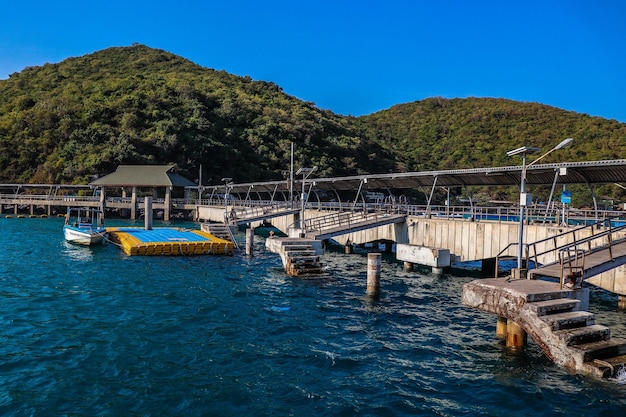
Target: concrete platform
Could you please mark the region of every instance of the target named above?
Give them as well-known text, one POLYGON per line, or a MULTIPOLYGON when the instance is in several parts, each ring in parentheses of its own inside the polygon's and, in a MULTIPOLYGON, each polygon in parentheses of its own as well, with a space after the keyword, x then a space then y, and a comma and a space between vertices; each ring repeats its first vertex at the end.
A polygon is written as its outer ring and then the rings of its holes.
MULTIPOLYGON (((581 289, 575 290, 565 288, 561 289, 559 283, 550 281, 522 279, 514 280, 510 280, 503 278, 494 278, 475 280, 465 285, 469 288, 472 287, 481 288, 486 291, 500 298, 505 298, 516 305, 520 306, 527 302, 533 302, 544 301, 554 299, 569 298, 577 299, 582 302, 580 309, 588 310, 588 289, 581 289)), ((482 306, 488 311, 498 315, 498 311, 490 311, 496 307, 491 303, 487 303, 482 306)), ((477 300, 465 299, 462 301, 467 306, 466 302, 473 306, 477 300)), ((464 287, 463 293, 469 297, 471 292, 466 292, 464 287)))
POLYGON ((323 253, 322 242, 318 240, 304 238, 284 237, 271 237, 266 240, 265 246, 268 250, 274 253, 278 253, 281 257, 282 262, 286 272, 289 276, 306 277, 324 277, 328 275, 325 270, 321 262, 320 257, 323 253))
POLYGON ((520 328, 531 337, 550 359, 559 365, 577 372, 604 377, 611 377, 626 366, 622 358, 626 355, 626 340, 618 339, 611 339, 609 328, 596 324, 593 314, 588 312, 589 288, 571 289, 561 289, 559 283, 540 280, 509 280, 501 278, 475 280, 464 285, 462 297, 463 305, 496 315, 520 328))

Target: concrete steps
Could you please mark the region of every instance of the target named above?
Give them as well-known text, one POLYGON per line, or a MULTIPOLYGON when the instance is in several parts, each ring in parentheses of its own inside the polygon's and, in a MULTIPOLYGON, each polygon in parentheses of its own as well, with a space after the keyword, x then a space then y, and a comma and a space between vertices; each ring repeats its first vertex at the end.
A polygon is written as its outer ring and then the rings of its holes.
MULTIPOLYGON (((561 288, 559 283, 539 280, 509 280, 493 278, 477 280, 464 284, 462 298, 463 305, 496 315, 500 318, 512 321, 534 340, 548 358, 557 364, 578 373, 594 375, 605 378, 614 377, 626 368, 626 339, 611 338, 610 328, 596 323, 595 315, 588 311, 589 295, 589 288, 569 289, 561 288)), ((507 330, 507 344, 510 337, 507 330)))
POLYGON ((320 259, 312 245, 303 245, 296 244, 289 246, 291 245, 284 246, 284 252, 286 260, 285 269, 288 274, 292 276, 303 276, 324 275, 326 274, 320 259))
POLYGON ((329 276, 325 270, 321 261, 322 250, 320 241, 303 238, 271 238, 266 240, 266 248, 273 252, 280 254, 286 273, 291 276, 304 277, 318 277, 329 276))
POLYGON ((536 314, 539 319, 548 326, 551 332, 560 348, 570 350, 572 357, 579 358, 580 366, 588 372, 605 378, 614 376, 618 370, 626 365, 626 340, 620 339, 611 339, 610 329, 605 326, 596 324, 594 315, 587 311, 578 311, 580 300, 567 298, 554 299, 526 304, 526 309, 536 314))

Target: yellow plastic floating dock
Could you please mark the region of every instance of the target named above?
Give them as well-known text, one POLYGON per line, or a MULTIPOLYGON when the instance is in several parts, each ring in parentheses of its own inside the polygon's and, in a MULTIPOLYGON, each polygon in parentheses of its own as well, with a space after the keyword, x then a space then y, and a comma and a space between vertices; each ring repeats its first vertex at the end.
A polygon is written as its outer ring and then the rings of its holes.
POLYGON ((154 255, 158 256, 171 255, 230 255, 234 254, 234 243, 217 237, 209 233, 199 230, 176 228, 156 228, 147 230, 140 227, 107 227, 108 239, 122 248, 127 255, 154 255))

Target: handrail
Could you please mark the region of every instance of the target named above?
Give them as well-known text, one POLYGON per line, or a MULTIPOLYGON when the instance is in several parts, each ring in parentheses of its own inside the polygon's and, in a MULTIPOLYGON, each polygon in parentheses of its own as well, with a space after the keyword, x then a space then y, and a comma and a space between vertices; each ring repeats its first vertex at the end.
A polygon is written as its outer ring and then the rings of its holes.
POLYGON ((594 223, 589 225, 569 230, 560 234, 531 243, 527 244, 527 253, 531 252, 530 248, 533 247, 533 257, 536 265, 539 257, 551 252, 562 251, 574 247, 576 248, 583 244, 587 244, 587 249, 588 253, 593 252, 591 244, 594 240, 606 237, 608 238, 608 246, 611 259, 612 259, 612 248, 613 240, 612 235, 617 232, 626 229, 626 224, 614 227, 612 221, 622 216, 615 216, 594 223), (537 246, 550 241, 554 242, 554 247, 550 249, 537 252, 537 246), (562 237, 569 235, 571 233, 573 242, 566 243, 560 246, 557 245, 557 240, 562 237), (583 238, 577 238, 577 234, 579 235, 585 229, 591 230, 591 236, 587 236, 583 238), (599 233, 595 233, 594 230, 599 230, 602 225, 606 229, 599 233), (604 226, 608 223, 608 229, 604 226))
MULTIPOLYGON (((588 253, 594 252, 591 246, 592 241, 602 238, 607 237, 610 258, 613 259, 612 251, 613 239, 613 234, 622 230, 626 229, 626 224, 619 226, 613 226, 613 220, 622 219, 621 215, 607 217, 603 220, 597 221, 589 225, 578 227, 535 242, 524 244, 525 248, 525 255, 524 259, 530 260, 531 246, 535 265, 538 265, 538 258, 551 252, 564 251, 573 247, 576 248, 583 244, 588 244, 588 253), (556 243, 559 239, 571 234, 574 242, 569 242, 560 246, 556 243), (543 251, 537 251, 538 246, 550 241, 554 242, 554 247, 543 251), (584 229, 590 229, 593 235, 582 238, 576 238, 584 229), (608 228, 600 233, 594 233, 594 228, 598 229, 608 223, 608 228)), ((497 266, 501 256, 505 253, 513 246, 518 246, 518 242, 511 242, 496 255, 496 264, 497 266)), ((495 277, 498 278, 498 268, 496 267, 495 277)), ((550 264, 555 264, 559 261, 556 261, 550 264)), ((557 254, 554 259, 558 259, 557 254)))
MULTIPOLYGON (((332 202, 308 202, 306 208, 313 209, 335 211, 384 211, 388 213, 404 214, 408 216, 438 218, 463 218, 478 221, 519 222, 519 209, 514 206, 507 207, 499 206, 441 206, 413 205, 393 200, 354 204, 350 203, 332 202)), ((580 210, 568 208, 564 217, 553 215, 559 211, 544 206, 528 207, 527 219, 545 224, 547 218, 548 222, 584 225, 593 220, 595 222, 598 216, 602 219, 614 218, 624 216, 624 212, 610 211, 580 210)), ((0 204, 16 204, 16 200, 21 201, 37 201, 54 203, 56 201, 99 201, 99 196, 60 195, 38 194, 0 194, 0 204)), ((279 206, 286 207, 291 206, 293 202, 287 201, 245 199, 247 200, 228 200, 228 206, 255 207, 279 206)), ((192 197, 188 197, 184 199, 171 199, 174 204, 187 204, 224 206, 226 202, 221 198, 200 199, 192 197)), ((113 202, 129 202, 133 200, 129 197, 119 197, 107 196, 106 200, 113 202)), ((141 197, 137 196, 137 201, 141 201, 141 197)))
POLYGON ((573 256, 571 253, 571 246, 570 248, 559 250, 559 262, 561 267, 560 272, 560 289, 563 289, 565 277, 564 271, 566 266, 569 270, 569 274, 567 275, 572 281, 571 288, 582 288, 582 284, 584 280, 585 251, 574 247, 573 256), (562 256, 565 252, 567 250, 567 256, 562 256), (571 264, 573 260, 574 265, 571 264))

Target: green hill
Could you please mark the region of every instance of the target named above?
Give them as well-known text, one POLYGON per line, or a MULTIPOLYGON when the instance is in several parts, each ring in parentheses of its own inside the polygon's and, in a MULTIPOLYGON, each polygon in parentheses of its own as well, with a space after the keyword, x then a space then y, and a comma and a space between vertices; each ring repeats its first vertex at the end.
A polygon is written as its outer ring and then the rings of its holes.
POLYGON ((515 165, 521 161, 510 159, 506 154, 509 150, 526 145, 541 147, 547 151, 564 139, 570 137, 576 138, 572 148, 559 151, 557 161, 574 161, 620 159, 626 158, 626 124, 611 120, 579 114, 536 103, 524 103, 504 99, 482 98, 454 99, 431 98, 421 101, 398 105, 386 110, 361 118, 360 122, 365 125, 369 136, 377 138, 387 151, 396 156, 399 170, 413 171, 515 165))
POLYGON ((232 177, 237 182, 258 181, 283 178, 281 172, 289 167, 291 142, 295 144, 296 167, 319 165, 321 177, 402 171, 415 171, 519 164, 506 156, 506 151, 525 145, 539 146, 547 150, 566 137, 575 137, 574 146, 560 152, 557 160, 572 161, 626 158, 626 124, 567 111, 540 104, 481 98, 455 99, 433 98, 394 106, 389 109, 358 118, 338 115, 287 95, 273 82, 259 81, 205 68, 167 52, 140 45, 112 48, 59 63, 27 68, 0 82, 0 182, 60 183, 73 182, 85 183, 95 176, 112 172, 118 164, 175 163, 183 175, 195 179, 202 164, 205 183, 218 183, 222 177, 232 177))
POLYGON ((364 169, 387 170, 394 168, 390 157, 381 157, 381 146, 357 132, 354 120, 317 109, 313 104, 301 101, 282 92, 280 87, 270 82, 256 81, 201 67, 187 60, 163 51, 138 45, 130 47, 111 48, 82 57, 68 59, 60 63, 28 68, 0 82, 0 182, 64 183, 89 181, 92 176, 110 173, 119 164, 175 163, 188 178, 198 178, 199 166, 203 164, 204 178, 218 180, 227 175, 239 182, 282 178, 281 171, 289 168, 291 142, 295 143, 296 162, 304 165, 315 164, 320 165, 320 175, 348 175, 364 169))

